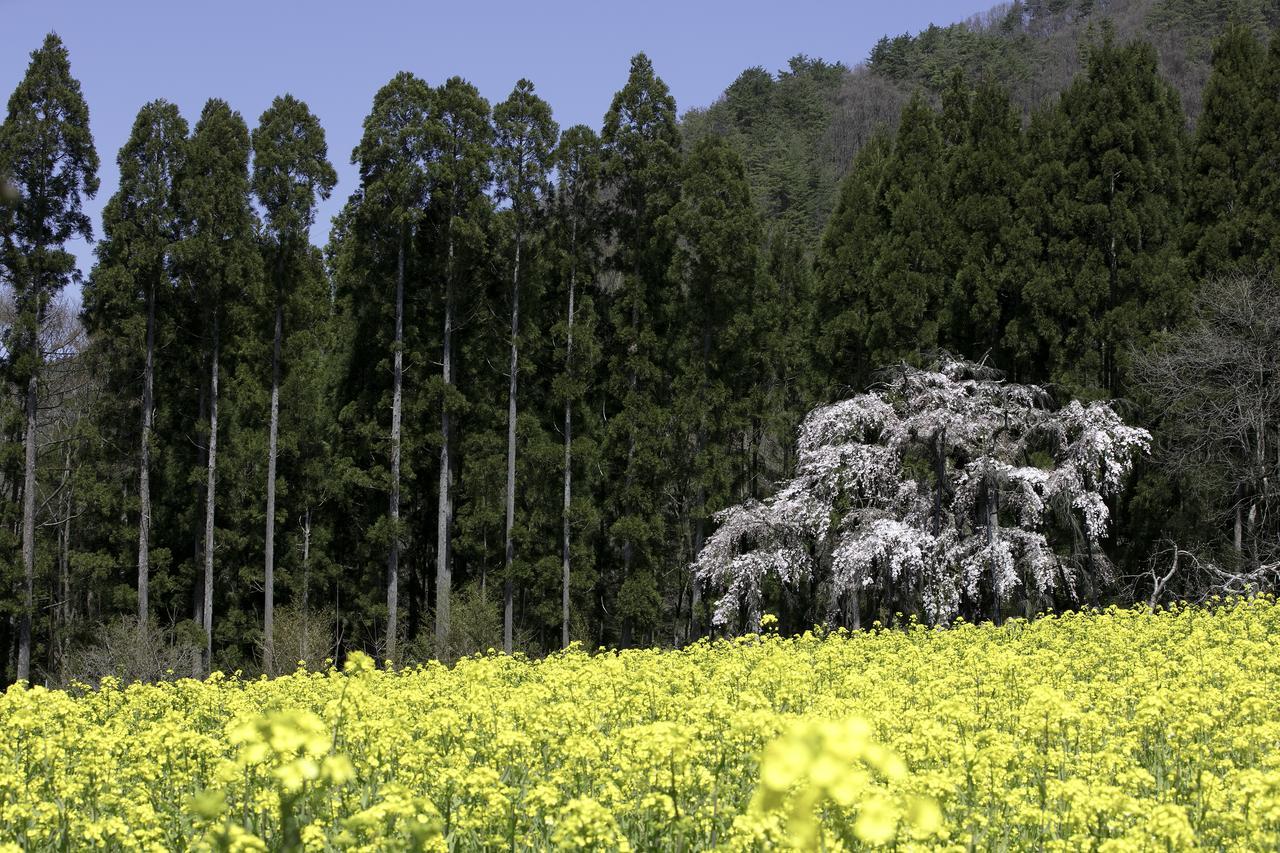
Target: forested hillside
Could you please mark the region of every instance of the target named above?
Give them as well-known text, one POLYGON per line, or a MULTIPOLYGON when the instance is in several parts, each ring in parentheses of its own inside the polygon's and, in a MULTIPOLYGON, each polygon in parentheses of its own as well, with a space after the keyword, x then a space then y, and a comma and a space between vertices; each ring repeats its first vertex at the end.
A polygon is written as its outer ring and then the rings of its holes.
POLYGON ((215 97, 194 117, 159 99, 141 106, 100 225, 80 210, 99 187, 89 114, 65 46, 52 34, 37 51, 0 127, 0 273, 5 289, 0 488, 4 678, 59 682, 111 673, 156 679, 220 669, 276 673, 362 649, 397 662, 455 658, 491 647, 541 654, 577 640, 589 646, 682 645, 708 632, 747 629, 766 607, 791 631, 814 624, 994 619, 1046 610, 1273 589, 1279 571, 1277 469, 1280 462, 1280 291, 1271 275, 1280 243, 1280 41, 1276 3, 1062 2, 1002 7, 973 22, 882 41, 858 69, 798 56, 782 74, 748 69, 713 106, 683 116, 649 58, 635 55, 600 126, 560 128, 530 80, 493 105, 462 77, 430 82, 404 70, 374 94, 355 150, 333 153, 307 104, 284 94, 256 119, 215 97), (834 448, 813 483, 831 483, 816 540, 784 544, 813 570, 738 557, 767 539, 758 529, 727 544, 725 509, 783 506, 814 457, 834 448), (833 597, 834 541, 860 525, 923 526, 940 543, 945 524, 981 547, 964 566, 904 535, 875 545, 857 563, 878 584, 876 597, 833 597), (1040 554, 1058 575, 1027 596, 987 579, 989 557, 1034 519, 1040 554), (1007 387, 1018 402, 974 426, 947 403, 926 431, 907 416, 918 383, 934 402, 1007 387), (334 192, 333 158, 349 156, 360 172, 324 248, 306 240, 318 200, 334 192), (875 427, 801 427, 811 409, 850 398, 881 413, 875 427), (79 318, 59 296, 77 274, 66 241, 92 232, 99 239, 79 318), (847 485, 876 475, 853 452, 893 456, 893 489, 865 502, 847 485), (940 572, 965 573, 954 602, 930 609, 918 584, 940 572), (692 571, 711 541, 726 558, 723 587, 692 571))
POLYGON ((733 139, 745 159, 753 192, 770 221, 778 219, 816 235, 831 211, 838 182, 849 170, 854 154, 881 128, 893 131, 904 103, 917 91, 924 91, 936 107, 954 71, 960 70, 973 82, 995 82, 1005 89, 1023 120, 1062 90, 1085 65, 1081 48, 1109 29, 1120 42, 1140 38, 1155 47, 1161 75, 1177 92, 1188 122, 1193 125, 1202 110, 1202 91, 1209 74, 1212 44, 1229 22, 1242 24, 1261 37, 1280 23, 1280 4, 1274 0, 1033 0, 997 5, 960 23, 932 26, 921 32, 883 36, 865 60, 851 67, 801 55, 776 74, 760 66, 743 71, 714 105, 691 109, 682 117, 686 133, 692 140, 710 132, 733 139))

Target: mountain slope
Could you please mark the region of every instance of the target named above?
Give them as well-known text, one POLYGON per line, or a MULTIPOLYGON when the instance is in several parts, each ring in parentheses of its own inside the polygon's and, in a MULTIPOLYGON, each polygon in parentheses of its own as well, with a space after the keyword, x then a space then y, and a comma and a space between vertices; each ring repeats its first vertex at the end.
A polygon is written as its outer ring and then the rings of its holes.
POLYGON ((820 232, 832 207, 837 186, 856 153, 880 126, 894 128, 902 106, 914 91, 922 89, 936 99, 956 68, 975 79, 993 79, 1002 84, 1025 116, 1062 90, 1081 68, 1080 45, 1098 40, 1107 27, 1122 41, 1141 39, 1151 42, 1159 53, 1161 73, 1177 89, 1190 122, 1199 117, 1201 92, 1207 77, 1212 42, 1230 20, 1243 21, 1262 34, 1280 25, 1280 0, 1028 0, 998 5, 963 22, 881 39, 864 62, 852 68, 799 55, 776 76, 759 67, 745 70, 714 105, 686 113, 683 126, 690 145, 708 132, 726 136, 744 153, 753 190, 767 220, 788 231, 811 238, 820 232))

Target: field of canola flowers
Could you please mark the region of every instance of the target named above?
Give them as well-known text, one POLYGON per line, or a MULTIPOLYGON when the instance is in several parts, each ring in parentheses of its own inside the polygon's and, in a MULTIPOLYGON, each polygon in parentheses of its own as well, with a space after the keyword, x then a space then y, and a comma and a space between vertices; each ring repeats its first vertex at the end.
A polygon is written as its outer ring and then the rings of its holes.
POLYGON ((1280 843, 1280 604, 1264 596, 1203 609, 1113 610, 986 626, 740 638, 673 651, 570 652, 535 661, 493 654, 391 673, 356 654, 343 672, 300 673, 272 680, 210 679, 65 692, 13 687, 0 702, 0 850, 169 849, 241 850, 530 849, 658 850, 811 848, 1123 850, 1273 849, 1280 843))

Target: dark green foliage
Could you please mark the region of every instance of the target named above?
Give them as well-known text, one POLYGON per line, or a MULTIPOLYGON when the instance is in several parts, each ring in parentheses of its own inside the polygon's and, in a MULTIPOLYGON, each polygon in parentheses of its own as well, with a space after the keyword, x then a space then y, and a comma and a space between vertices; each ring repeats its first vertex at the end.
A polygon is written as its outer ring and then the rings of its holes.
MULTIPOLYGON (((177 182, 177 206, 185 224, 184 239, 175 247, 176 262, 186 290, 183 333, 191 348, 173 369, 185 372, 184 382, 198 389, 203 404, 185 410, 185 418, 174 413, 185 432, 196 422, 202 441, 201 454, 188 476, 195 480, 205 468, 204 527, 200 557, 204 565, 202 601, 205 632, 218 634, 216 646, 229 647, 255 630, 257 620, 237 607, 228 607, 245 589, 239 573, 230 571, 255 564, 262 548, 255 521, 261 518, 258 487, 249 484, 266 453, 261 429, 267 410, 261 367, 267 361, 266 348, 255 333, 263 299, 261 259, 255 237, 256 217, 250 205, 249 132, 242 118, 223 101, 212 98, 205 106, 188 145, 185 163, 177 182), (222 442, 224 455, 218 459, 217 442, 222 442)), ((206 648, 205 667, 214 666, 211 651, 206 648)))
MULTIPOLYGON (((402 466, 397 479, 392 474, 392 404, 396 382, 392 365, 397 353, 411 366, 429 361, 438 310, 432 297, 435 272, 424 253, 433 236, 426 222, 430 166, 435 156, 437 92, 416 76, 402 71, 377 92, 351 161, 359 167, 361 183, 334 224, 328 259, 337 303, 339 337, 336 341, 339 376, 334 399, 338 432, 333 512, 345 521, 335 537, 333 555, 343 569, 334 580, 335 632, 347 632, 372 641, 376 625, 388 619, 386 574, 375 567, 385 566, 394 543, 401 543, 412 556, 415 543, 407 531, 415 517, 430 515, 420 501, 395 520, 388 511, 388 499, 398 479, 403 490, 415 491, 420 453, 429 467, 431 454, 421 447, 431 440, 429 430, 409 430, 398 442, 402 466)), ((426 424, 429 415, 424 387, 430 378, 420 373, 400 388, 405 419, 426 424)))
MULTIPOLYGON (((692 533, 689 561, 697 556, 710 529, 712 513, 746 496, 752 458, 758 454, 758 430, 754 428, 767 411, 770 374, 756 358, 769 348, 770 341, 762 326, 769 312, 763 309, 772 293, 762 275, 759 251, 763 238, 741 159, 725 141, 712 137, 698 141, 684 163, 679 200, 669 213, 668 226, 675 237, 671 281, 680 288, 679 325, 675 327, 674 388, 670 417, 672 431, 684 440, 672 449, 680 464, 679 491, 683 526, 692 533)), ((698 610, 698 590, 693 590, 692 634, 707 620, 698 610)))
POLYGON ((892 363, 915 351, 931 349, 940 343, 939 333, 951 323, 944 297, 948 286, 947 262, 939 236, 943 233, 945 179, 942 136, 934 112, 919 93, 905 107, 891 156, 887 160, 876 197, 885 225, 877 236, 867 303, 866 348, 871 364, 892 363))
POLYGON ((892 138, 882 132, 856 155, 853 167, 841 186, 838 202, 824 233, 815 259, 814 360, 816 372, 831 384, 819 396, 825 397, 836 391, 862 387, 873 368, 867 349, 868 324, 877 239, 886 227, 885 210, 879 203, 880 188, 893 147, 892 138))
POLYGON ((49 34, 40 49, 33 52, 27 71, 8 101, 6 119, 0 127, 0 175, 17 190, 17 200, 4 207, 1 261, 4 279, 14 290, 16 318, 7 347, 14 376, 25 377, 38 369, 39 354, 32 349, 37 331, 51 299, 79 274, 72 254, 64 246, 73 237, 92 238, 93 228, 81 205, 84 198, 93 198, 98 188, 98 159, 89 126, 88 109, 77 80, 71 76, 68 53, 58 36, 49 34))
POLYGON ((695 110, 684 116, 683 129, 689 145, 709 134, 726 137, 743 157, 750 186, 763 218, 794 234, 810 237, 819 233, 834 203, 837 178, 844 165, 833 158, 825 130, 837 109, 836 97, 849 70, 843 65, 799 55, 775 76, 759 66, 745 71, 727 89, 722 99, 705 110, 695 110))
POLYGON ((501 411, 481 404, 473 409, 468 402, 499 399, 491 391, 494 372, 489 365, 502 363, 502 337, 493 335, 481 319, 493 311, 489 299, 494 276, 489 238, 493 228, 493 201, 487 193, 492 183, 493 133, 489 104, 469 82, 454 76, 436 91, 437 117, 431 126, 433 158, 428 170, 432 192, 429 240, 441 284, 439 305, 443 316, 440 363, 444 366, 437 384, 433 384, 439 418, 439 456, 435 536, 436 586, 436 647, 443 650, 452 631, 447 602, 455 560, 452 553, 455 517, 459 520, 458 567, 463 578, 468 574, 468 544, 460 531, 470 526, 496 544, 501 530, 501 493, 483 488, 493 471, 492 462, 501 459, 501 411), (472 442, 490 443, 497 452, 468 452, 472 442))
POLYGON ((82 199, 96 195, 98 160, 88 122, 88 111, 77 80, 71 76, 68 54, 60 39, 51 32, 40 49, 33 52, 26 73, 9 99, 6 119, 0 127, 0 178, 17 193, 0 211, 0 279, 12 289, 13 311, 4 339, 6 377, 20 389, 25 417, 21 432, 24 449, 21 492, 14 486, 14 499, 21 498, 21 559, 5 561, 21 567, 20 593, 16 610, 18 629, 15 677, 21 681, 30 678, 33 648, 34 590, 37 567, 36 541, 41 378, 48 350, 59 350, 66 344, 41 341, 52 300, 67 283, 80 277, 73 257, 64 244, 74 236, 92 240, 92 227, 82 208, 82 199))
POLYGON ((1021 286, 1014 257, 1022 237, 1016 212, 1018 196, 1025 174, 1021 124, 1004 88, 988 81, 973 90, 959 77, 942 112, 945 129, 949 113, 957 115, 946 138, 947 145, 945 202, 948 208, 945 249, 950 269, 949 295, 946 312, 952 328, 945 330, 948 348, 975 361, 983 358, 1013 371, 1017 367, 1013 340, 1006 337, 1011 321, 1018 314, 1021 286))
POLYGON ((988 75, 1005 82, 1022 81, 1032 76, 1037 52, 1032 37, 1010 18, 1000 21, 1001 26, 985 29, 959 22, 945 27, 931 25, 915 36, 905 34, 892 38, 882 37, 871 50, 867 64, 872 72, 892 79, 927 85, 941 90, 954 72, 960 71, 970 76, 988 75))
POLYGON ((314 220, 316 199, 327 198, 337 180, 336 173, 329 162, 323 127, 305 104, 290 95, 278 96, 262 115, 252 135, 253 157, 252 190, 264 210, 266 230, 278 248, 290 248, 288 244, 303 241, 314 220))
POLYGON ((672 453, 667 375, 669 350, 663 343, 671 323, 675 290, 667 275, 673 246, 669 232, 660 224, 678 198, 681 155, 674 100, 644 54, 634 56, 626 85, 614 97, 603 126, 603 179, 613 200, 605 212, 616 247, 608 263, 615 284, 606 291, 608 324, 608 472, 612 487, 608 503, 609 540, 621 576, 609 579, 607 589, 616 596, 613 608, 622 644, 630 644, 638 630, 645 636, 655 628, 662 601, 659 574, 667 535, 663 488, 669 476, 672 453))
POLYGON ((1250 214, 1253 208, 1247 184, 1257 151, 1250 151, 1259 103, 1261 75, 1265 60, 1264 49, 1254 34, 1242 26, 1230 27, 1213 48, 1213 70, 1205 89, 1203 112, 1197 124, 1189 165, 1187 196, 1188 205, 1185 243, 1191 272, 1198 277, 1222 273, 1243 258, 1256 255, 1255 234, 1250 214))
POLYGON ((1247 239, 1252 250, 1267 267, 1275 267, 1280 261, 1280 154, 1280 35, 1273 33, 1265 62, 1260 74, 1260 87, 1253 112, 1248 145, 1249 170, 1245 180, 1245 195, 1251 207, 1247 239))
POLYGON ((143 566, 138 578, 139 618, 148 615, 152 542, 148 528, 146 545, 138 537, 144 511, 155 519, 157 507, 151 492, 151 468, 161 446, 144 409, 150 405, 153 419, 158 389, 162 405, 170 405, 172 388, 166 375, 157 389, 154 374, 156 353, 174 345, 179 297, 173 250, 184 235, 176 198, 177 182, 185 167, 188 126, 175 105, 156 100, 140 109, 129 138, 119 155, 120 185, 103 212, 104 241, 98 245, 98 262, 83 292, 83 321, 93 343, 90 357, 101 388, 93 416, 94 439, 116 449, 112 479, 135 484, 146 459, 148 492, 144 508, 141 483, 137 490, 94 489, 98 500, 89 502, 93 520, 103 525, 97 556, 123 575, 131 545, 144 553, 136 555, 143 566))
MULTIPOLYGON (((504 650, 511 652, 513 641, 516 544, 515 540, 518 430, 528 434, 540 426, 538 418, 525 416, 523 429, 519 423, 518 390, 521 373, 533 373, 519 362, 522 348, 525 353, 525 365, 531 364, 531 350, 539 344, 538 337, 521 328, 521 294, 531 266, 529 253, 524 253, 549 188, 549 171, 559 130, 551 115, 550 105, 535 95, 532 82, 520 79, 509 97, 494 108, 496 183, 497 198, 509 200, 512 206, 506 215, 513 237, 508 313, 510 320, 510 352, 508 374, 507 453, 504 546, 504 650)), ((524 442, 555 458, 555 442, 542 435, 529 435, 524 442)), ((541 577, 526 578, 522 588, 547 589, 555 586, 541 577)), ((536 293, 526 293, 524 313, 529 314, 529 301, 536 293)), ((532 538, 527 531, 524 540, 532 538)))
MULTIPOLYGON (((252 136, 254 155, 252 190, 265 211, 267 240, 264 249, 272 280, 266 307, 271 321, 264 338, 272 340, 269 380, 271 392, 267 466, 264 595, 264 662, 268 673, 276 670, 274 638, 275 555, 275 528, 279 507, 277 503, 281 376, 286 364, 282 353, 287 335, 291 340, 295 330, 306 331, 327 320, 325 293, 314 291, 298 293, 307 278, 299 268, 310 252, 306 233, 314 219, 317 197, 327 198, 336 182, 336 174, 328 159, 323 129, 305 104, 288 95, 276 98, 261 118, 252 136)), ((323 375, 321 354, 308 339, 301 354, 308 357, 299 365, 323 375)), ((296 443, 285 438, 287 449, 296 443)), ((320 422, 311 427, 322 432, 320 422)))
POLYGON ((1177 320, 1188 304, 1190 282, 1176 248, 1183 198, 1183 118, 1175 93, 1159 78, 1153 48, 1140 42, 1119 46, 1109 36, 1088 50, 1087 70, 1063 94, 1055 111, 1034 121, 1031 134, 1032 175, 1024 191, 1023 204, 1034 233, 1023 300, 1031 328, 1040 341, 1048 377, 1079 395, 1121 394, 1125 386, 1127 345, 1140 345, 1177 320))
POLYGON ((588 635, 587 618, 594 616, 592 598, 596 577, 596 536, 601 520, 599 495, 604 425, 592 410, 600 393, 601 331, 594 285, 601 261, 600 186, 602 164, 600 139, 592 129, 578 124, 563 132, 554 156, 557 176, 549 237, 551 256, 548 308, 556 312, 552 333, 554 348, 549 375, 549 397, 557 409, 551 420, 560 428, 565 454, 562 461, 564 490, 561 500, 561 643, 588 635))

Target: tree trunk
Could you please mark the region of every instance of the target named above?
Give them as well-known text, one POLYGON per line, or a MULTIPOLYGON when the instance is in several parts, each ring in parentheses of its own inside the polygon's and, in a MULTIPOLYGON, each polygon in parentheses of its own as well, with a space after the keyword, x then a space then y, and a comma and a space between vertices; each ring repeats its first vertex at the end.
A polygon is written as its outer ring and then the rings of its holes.
POLYGON ((450 222, 447 243, 442 351, 442 375, 445 393, 442 397, 441 410, 442 440, 439 480, 437 526, 436 617, 435 633, 437 657, 443 658, 447 649, 450 630, 451 569, 449 559, 451 523, 452 519, 450 453, 451 426, 449 412, 449 394, 452 382, 453 270, 454 245, 450 222))
MULTIPOLYGON (((66 684, 66 670, 67 650, 69 646, 68 628, 73 616, 69 558, 70 540, 72 533, 72 518, 74 507, 71 486, 72 454, 72 445, 69 441, 64 447, 64 466, 63 483, 65 488, 62 522, 62 531, 59 555, 59 583, 57 613, 58 640, 57 645, 60 682, 66 684)), ((51 640, 51 648, 55 645, 51 640)))
MULTIPOLYGON (((203 627, 204 622, 203 611, 203 580, 199 576, 191 591, 192 620, 203 627)), ((206 418, 206 403, 207 387, 201 382, 198 398, 198 409, 197 424, 206 418)), ((198 535, 194 538, 193 549, 193 565, 198 566, 203 564, 203 536, 198 535)), ((192 657, 192 677, 199 679, 203 667, 204 657, 203 653, 192 657)), ((208 463, 208 448, 207 443, 198 450, 198 467, 205 467, 208 463)))
MULTIPOLYGON (((709 373, 711 369, 711 356, 712 330, 709 316, 712 309, 710 297, 704 290, 703 300, 701 397, 706 400, 709 373)), ((706 474, 704 466, 703 476, 699 478, 695 494, 698 516, 695 522, 692 558, 697 561, 705 542, 706 516, 706 474)), ((701 582, 696 576, 691 576, 690 615, 688 640, 692 641, 701 635, 700 613, 702 597, 701 582)), ((706 407, 700 412, 696 441, 696 454, 699 465, 703 465, 707 442, 706 407)))
POLYGON ((998 504, 998 494, 995 476, 989 470, 987 474, 986 505, 986 522, 989 554, 992 570, 992 599, 991 620, 993 624, 999 624, 1000 606, 1000 596, 996 573, 995 547, 999 537, 998 504))
MULTIPOLYGON (((628 440, 623 494, 630 495, 634 481, 634 459, 637 447, 635 413, 631 412, 630 422, 627 424, 628 440)), ((623 553, 624 583, 632 577, 634 546, 629 533, 623 540, 623 553)), ((632 345, 638 348, 639 336, 639 311, 638 302, 633 294, 631 309, 631 325, 634 337, 632 345)), ((632 620, 630 616, 625 616, 622 623, 621 634, 621 645, 625 648, 630 648, 632 637, 632 620)), ((629 373, 629 384, 632 400, 627 402, 633 404, 638 388, 638 374, 633 364, 629 373)), ((631 507, 624 505, 628 511, 631 507)))
POLYGON ((71 607, 70 602, 71 590, 69 556, 72 525, 73 504, 70 485, 71 467, 71 444, 67 443, 65 454, 64 480, 67 492, 64 505, 59 556, 59 585, 58 604, 56 609, 58 634, 56 638, 51 636, 50 646, 51 651, 56 647, 60 681, 65 684, 67 651, 69 640, 67 634, 71 619, 71 607))
POLYGON ((400 503, 401 431, 403 365, 403 302, 405 254, 407 236, 402 228, 399 246, 395 303, 395 335, 393 349, 393 388, 391 428, 389 517, 392 527, 387 573, 387 600, 388 614, 386 644, 386 658, 395 661, 398 632, 398 597, 400 542, 399 537, 400 503))
POLYGON ((140 634, 146 632, 149 613, 149 538, 151 521, 150 468, 150 438, 153 418, 154 348, 156 287, 154 283, 148 293, 148 306, 142 404, 142 428, 139 467, 139 488, 140 508, 138 542, 138 626, 140 634))
POLYGON ((277 674, 274 647, 274 537, 276 506, 276 479, 278 444, 280 371, 282 336, 282 318, 283 308, 278 299, 275 313, 272 364, 272 376, 266 494, 264 593, 264 667, 268 676, 277 674))
POLYGON ((308 607, 309 585, 309 564, 311 529, 311 510, 308 505, 305 512, 303 531, 303 551, 302 566, 303 570, 301 594, 301 658, 310 664, 309 641, 309 611, 308 607))
MULTIPOLYGON (((34 368, 27 384, 26 397, 25 459, 23 501, 22 554, 24 572, 23 603, 19 629, 19 644, 16 668, 17 681, 29 681, 31 659, 33 595, 35 564, 36 465, 37 455, 37 377, 34 368)), ((39 358, 38 339, 33 336, 35 355, 39 358)))
POLYGON ((505 537, 504 617, 503 630, 504 651, 509 654, 513 651, 513 603, 514 581, 512 574, 514 557, 513 529, 514 525, 517 406, 518 366, 519 298, 519 282, 521 243, 521 236, 518 232, 516 237, 514 271, 512 281, 512 299, 510 341, 510 362, 508 408, 507 467, 505 537))
POLYGON ((219 336, 219 319, 215 312, 213 323, 213 333, 210 377, 209 408, 210 417, 207 466, 207 488, 205 521, 203 623, 206 636, 204 655, 204 670, 207 675, 212 668, 212 634, 214 567, 214 535, 218 422, 219 336))
MULTIPOLYGON (((572 425, 572 399, 567 394, 564 405, 564 458, 563 481, 562 544, 562 587, 561 604, 562 630, 561 635, 562 647, 567 648, 570 642, 571 519, 572 425)), ((576 256, 576 243, 577 221, 575 217, 571 230, 571 262, 569 279, 565 371, 567 376, 572 374, 573 338, 573 325, 575 314, 576 256)))

